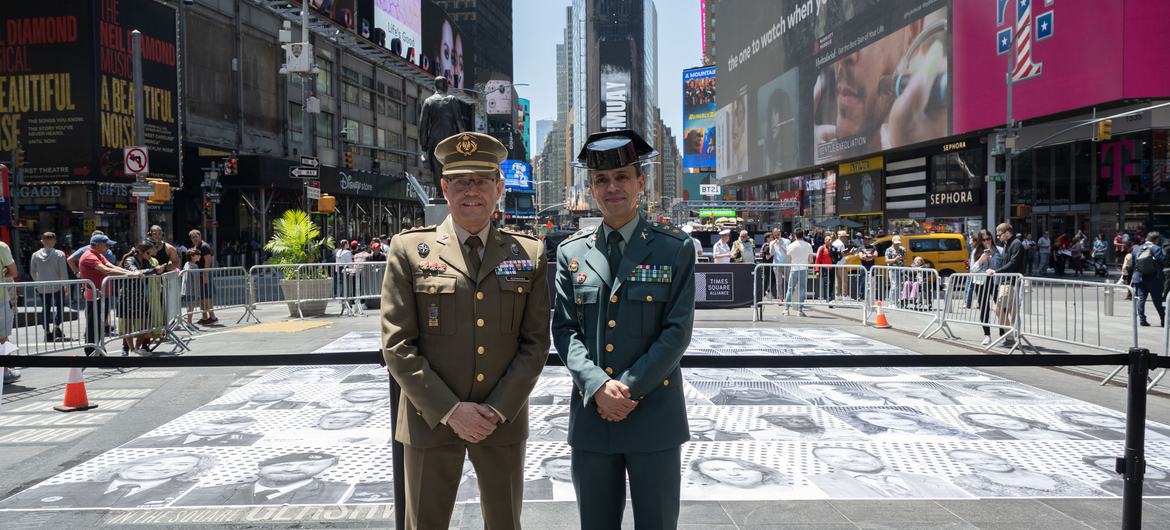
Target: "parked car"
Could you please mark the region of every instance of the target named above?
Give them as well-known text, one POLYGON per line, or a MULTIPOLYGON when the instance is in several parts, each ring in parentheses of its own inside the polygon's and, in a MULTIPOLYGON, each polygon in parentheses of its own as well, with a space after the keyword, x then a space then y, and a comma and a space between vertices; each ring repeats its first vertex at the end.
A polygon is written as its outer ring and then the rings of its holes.
MULTIPOLYGON (((964 273, 969 271, 969 251, 966 239, 963 235, 951 233, 933 233, 929 234, 917 234, 901 235, 902 244, 906 251, 905 263, 907 267, 917 256, 922 256, 928 267, 938 270, 940 276, 945 277, 957 272, 964 273)), ((891 245, 891 235, 875 239, 875 247, 877 251, 876 265, 885 265, 885 252, 891 245)), ((846 256, 846 264, 855 265, 861 264, 857 255, 846 256)))

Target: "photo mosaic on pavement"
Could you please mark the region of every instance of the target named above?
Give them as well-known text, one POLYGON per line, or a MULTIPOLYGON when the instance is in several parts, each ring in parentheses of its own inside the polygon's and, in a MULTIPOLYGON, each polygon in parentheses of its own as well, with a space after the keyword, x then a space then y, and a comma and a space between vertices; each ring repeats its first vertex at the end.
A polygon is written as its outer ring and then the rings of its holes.
MULTIPOLYGON (((968 368, 874 368, 684 369, 692 441, 683 446, 683 500, 743 500, 896 498, 1105 497, 1121 495, 1122 481, 1112 470, 1114 457, 1121 454, 1125 418, 1118 412, 968 368)), ((281 367, 131 441, 0 502, 0 509, 59 509, 392 503, 391 428, 386 371, 377 365, 281 367)), ((531 395, 531 428, 525 472, 525 501, 574 501, 567 438, 569 396, 574 386, 565 368, 548 367, 531 395)), ((909 351, 835 329, 696 328, 688 354, 719 355, 915 354, 909 351)), ((1148 423, 1146 496, 1170 496, 1170 427, 1148 423)), ((379 332, 356 332, 340 338, 317 352, 379 349, 379 332)), ((480 497, 472 467, 467 463, 457 499, 472 503, 480 497)))

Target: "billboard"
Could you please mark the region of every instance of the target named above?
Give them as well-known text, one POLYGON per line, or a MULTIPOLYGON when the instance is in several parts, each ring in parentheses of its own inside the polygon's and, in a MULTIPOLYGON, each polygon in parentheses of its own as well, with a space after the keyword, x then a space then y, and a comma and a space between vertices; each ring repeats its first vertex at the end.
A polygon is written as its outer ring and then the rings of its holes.
POLYGON ((506 189, 521 191, 532 191, 531 166, 527 163, 517 160, 505 160, 500 166, 504 176, 505 184, 506 189))
POLYGON ((178 86, 176 63, 175 9, 151 0, 125 0, 111 4, 49 0, 8 6, 0 15, 0 42, 4 43, 0 74, 0 152, 9 151, 18 143, 25 151, 24 177, 29 180, 124 180, 123 147, 136 145, 131 31, 138 28, 142 33, 145 128, 145 143, 150 155, 150 176, 176 181, 179 173, 178 86))
POLYGON ((707 171, 705 172, 683 172, 683 185, 682 196, 683 200, 694 201, 706 200, 707 198, 702 195, 700 185, 716 184, 715 175, 714 171, 707 171))
MULTIPOLYGON (((349 30, 353 31, 356 29, 357 17, 357 0, 309 0, 310 7, 314 10, 349 30)), ((293 2, 298 4, 301 2, 293 2)))
MULTIPOLYGON (((417 62, 423 48, 421 41, 423 16, 422 7, 423 0, 374 0, 374 8, 373 17, 374 29, 367 38, 371 38, 386 48, 396 52, 403 57, 408 57, 409 50, 413 48, 416 58, 410 58, 417 62), (396 47, 393 39, 399 39, 396 47)), ((359 33, 363 33, 362 28, 358 28, 359 33)))
POLYGON ((500 115, 511 116, 512 112, 512 85, 510 81, 497 79, 488 81, 484 84, 484 93, 486 108, 486 113, 490 115, 500 115))
POLYGON ((737 31, 721 34, 717 59, 720 72, 716 122, 731 128, 719 129, 724 141, 718 144, 717 175, 733 182, 785 172, 948 136, 952 133, 951 114, 952 92, 949 71, 953 49, 947 0, 868 0, 837 2, 723 0, 717 7, 720 23, 737 31))
POLYGON ((878 156, 845 164, 839 165, 836 181, 837 214, 851 214, 880 212, 884 206, 883 157, 878 156))
POLYGON ((684 135, 682 164, 684 168, 711 168, 715 166, 716 112, 716 67, 711 66, 683 70, 683 123, 684 135))
POLYGON ((518 131, 520 132, 525 153, 529 156, 532 152, 531 147, 530 101, 525 98, 519 98, 518 101, 516 122, 518 131))
MULTIPOLYGON (((470 88, 469 81, 465 76, 464 61, 465 54, 463 34, 445 10, 430 0, 422 0, 422 41, 420 66, 437 76, 441 75, 447 78, 453 88, 470 88)), ((509 98, 508 109, 512 106, 509 98)))
POLYGON ((600 130, 606 131, 630 128, 630 117, 632 69, 634 64, 632 38, 618 39, 609 38, 598 41, 599 58, 600 130))

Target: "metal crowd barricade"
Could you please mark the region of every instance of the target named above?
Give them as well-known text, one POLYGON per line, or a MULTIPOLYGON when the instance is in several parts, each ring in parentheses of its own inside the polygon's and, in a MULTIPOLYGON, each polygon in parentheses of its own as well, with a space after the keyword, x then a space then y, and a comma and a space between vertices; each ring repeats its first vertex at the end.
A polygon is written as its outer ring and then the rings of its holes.
POLYGON ((947 277, 943 294, 942 312, 933 328, 929 328, 921 334, 921 338, 930 338, 941 331, 950 339, 958 339, 951 328, 952 323, 986 327, 988 334, 992 328, 1004 331, 999 337, 993 339, 983 349, 989 350, 1010 338, 1013 342, 1009 353, 1014 353, 1026 339, 1020 333, 1019 323, 1023 297, 1024 276, 1017 273, 1005 273, 990 275, 983 273, 956 273, 947 277), (970 287, 973 296, 968 299, 966 294, 970 287))
POLYGON ((380 302, 381 294, 381 287, 387 264, 385 261, 374 261, 370 262, 355 263, 355 279, 353 296, 356 300, 360 301, 363 309, 378 307, 378 304, 371 303, 371 301, 380 302))
POLYGON ((176 271, 160 275, 134 276, 109 276, 103 280, 101 290, 105 293, 98 310, 104 315, 113 314, 116 326, 112 330, 107 329, 100 340, 103 344, 119 339, 136 339, 147 335, 152 343, 167 341, 174 343, 177 349, 186 351, 190 349, 175 333, 169 325, 177 315, 177 305, 172 302, 181 288, 179 275, 176 271))
POLYGON ((187 308, 193 308, 194 312, 199 312, 201 308, 200 299, 204 298, 208 301, 210 310, 216 311, 238 309, 243 309, 243 314, 237 319, 236 324, 249 320, 259 321, 253 311, 252 291, 250 287, 250 277, 248 271, 242 267, 217 267, 182 271, 181 276, 183 313, 176 320, 172 327, 194 329, 186 326, 185 317, 187 308))
POLYGON ((1024 280, 1025 301, 1021 315, 1021 334, 1025 336, 1115 352, 1126 352, 1131 347, 1136 347, 1138 339, 1138 323, 1136 310, 1127 317, 1113 317, 1113 300, 1120 295, 1133 294, 1133 287, 1106 283, 1029 277, 1024 280), (1117 336, 1104 331, 1103 326, 1109 318, 1127 319, 1130 342, 1119 341, 1117 336))
POLYGON ((861 309, 861 319, 864 323, 868 319, 866 296, 867 273, 861 265, 813 265, 759 263, 753 271, 753 322, 763 319, 763 306, 768 305, 780 305, 789 311, 793 306, 802 311, 803 306, 823 306, 861 309))
MULTIPOLYGON (((1163 319, 1162 326, 1163 333, 1162 356, 1165 357, 1170 356, 1170 322, 1167 322, 1167 319, 1163 319)), ((1152 390, 1167 374, 1167 368, 1161 368, 1156 375, 1152 376, 1147 386, 1147 391, 1152 390)), ((1164 308, 1170 301, 1170 292, 1168 292, 1164 302, 1164 308)))
POLYGON ((942 280, 937 269, 894 266, 873 266, 868 271, 868 281, 865 298, 869 315, 875 314, 877 303, 881 302, 883 312, 904 312, 931 316, 931 320, 919 335, 920 338, 940 321, 944 301, 942 280))
POLYGON ((34 355, 61 352, 89 347, 97 349, 99 340, 87 341, 84 287, 94 285, 88 280, 63 280, 58 281, 9 283, 0 284, 0 337, 4 337, 8 343, 18 348, 20 354, 34 355))
POLYGON ((295 303, 295 296, 290 296, 286 299, 284 289, 287 285, 290 295, 295 295, 298 264, 273 264, 269 265, 255 265, 248 270, 248 302, 253 316, 256 307, 262 305, 285 304, 291 300, 295 303))
POLYGON ((361 307, 357 302, 357 269, 360 264, 350 263, 316 263, 314 264, 303 264, 298 267, 296 274, 298 308, 307 303, 328 303, 337 300, 341 305, 339 316, 356 316, 363 313, 361 307), (325 279, 329 280, 329 284, 321 283, 325 279))

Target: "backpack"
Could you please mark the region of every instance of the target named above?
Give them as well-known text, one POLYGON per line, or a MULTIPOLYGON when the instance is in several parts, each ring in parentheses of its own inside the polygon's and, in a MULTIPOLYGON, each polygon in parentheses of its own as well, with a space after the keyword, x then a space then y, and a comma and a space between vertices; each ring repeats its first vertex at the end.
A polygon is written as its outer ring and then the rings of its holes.
POLYGON ((1144 276, 1154 276, 1161 270, 1154 258, 1152 245, 1144 245, 1140 250, 1135 261, 1135 270, 1144 276))

